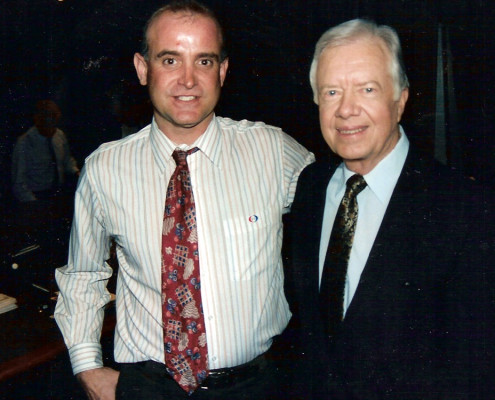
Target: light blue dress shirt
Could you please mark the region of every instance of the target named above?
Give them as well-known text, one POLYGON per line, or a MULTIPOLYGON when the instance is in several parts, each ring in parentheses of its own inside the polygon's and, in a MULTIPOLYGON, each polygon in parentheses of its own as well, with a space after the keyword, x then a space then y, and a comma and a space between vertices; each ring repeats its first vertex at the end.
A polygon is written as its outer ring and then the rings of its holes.
MULTIPOLYGON (((358 219, 347 272, 344 300, 344 313, 346 312, 356 291, 361 276, 396 184, 405 162, 409 147, 409 142, 401 126, 400 128, 400 138, 394 149, 382 160, 378 164, 374 169, 364 176, 368 186, 357 196, 358 206, 358 219)), ((338 208, 345 192, 346 181, 355 173, 346 168, 345 163, 341 163, 330 180, 327 190, 320 245, 319 264, 320 283, 332 228, 338 208)))
POLYGON ((57 166, 58 178, 58 183, 63 183, 67 174, 77 174, 79 171, 76 160, 72 157, 66 136, 63 131, 57 128, 55 133, 51 139, 40 134, 34 125, 25 133, 18 138, 14 150, 12 160, 12 174, 13 192, 16 198, 22 202, 37 200, 35 193, 41 191, 52 189, 54 181, 53 160, 53 156, 49 146, 51 141, 57 166))

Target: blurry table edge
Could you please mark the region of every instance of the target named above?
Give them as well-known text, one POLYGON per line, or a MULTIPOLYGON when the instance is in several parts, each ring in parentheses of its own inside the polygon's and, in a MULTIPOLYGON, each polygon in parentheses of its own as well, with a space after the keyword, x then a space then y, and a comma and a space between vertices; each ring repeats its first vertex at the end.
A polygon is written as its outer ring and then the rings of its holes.
MULTIPOLYGON (((27 353, 4 362, 0 364, 0 382, 5 381, 21 373, 52 360, 67 350, 66 345, 61 337, 52 342, 45 343, 39 347, 27 353)), ((115 313, 106 313, 104 323, 102 328, 101 337, 105 336, 113 332, 116 321, 115 313)))

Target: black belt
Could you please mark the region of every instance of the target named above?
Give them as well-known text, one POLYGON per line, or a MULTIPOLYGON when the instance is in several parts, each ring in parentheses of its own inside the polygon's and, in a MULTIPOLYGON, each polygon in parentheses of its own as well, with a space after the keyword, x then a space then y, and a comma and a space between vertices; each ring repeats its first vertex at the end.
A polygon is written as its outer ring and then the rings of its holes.
POLYGON ((200 386, 202 389, 227 387, 256 377, 267 366, 268 362, 264 353, 256 358, 249 362, 238 366, 218 369, 210 370, 207 378, 202 382, 200 386))
MULTIPOLYGON (((252 378, 256 378, 261 371, 267 367, 268 363, 265 353, 249 362, 238 366, 210 370, 208 376, 200 385, 200 389, 219 388, 225 388, 250 379, 252 378)), ((167 378, 172 379, 172 376, 167 374, 167 378)))

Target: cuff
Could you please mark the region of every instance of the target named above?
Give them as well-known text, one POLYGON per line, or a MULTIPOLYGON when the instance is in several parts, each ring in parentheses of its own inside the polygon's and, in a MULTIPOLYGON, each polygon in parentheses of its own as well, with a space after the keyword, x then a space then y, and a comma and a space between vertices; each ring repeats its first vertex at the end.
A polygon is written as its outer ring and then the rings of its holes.
POLYGON ((72 346, 69 350, 70 361, 71 361, 73 372, 74 375, 87 370, 103 367, 101 344, 97 343, 83 343, 72 346))

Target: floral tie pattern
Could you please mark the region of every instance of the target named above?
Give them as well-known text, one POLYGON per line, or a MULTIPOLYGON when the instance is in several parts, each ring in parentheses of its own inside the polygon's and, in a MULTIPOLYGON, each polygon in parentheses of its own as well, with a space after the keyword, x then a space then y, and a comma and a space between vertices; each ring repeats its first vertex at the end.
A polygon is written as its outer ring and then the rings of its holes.
POLYGON ((347 180, 345 194, 339 206, 334 223, 326 256, 320 288, 320 309, 322 313, 323 320, 327 330, 327 335, 333 335, 336 328, 343 318, 343 310, 344 294, 347 270, 350 253, 352 247, 358 214, 358 209, 357 196, 367 185, 364 179, 361 175, 355 174, 347 180))
POLYGON ((164 331, 165 363, 170 374, 186 392, 192 393, 207 376, 207 351, 205 325, 201 302, 199 260, 195 208, 189 172, 186 157, 199 149, 194 148, 188 151, 174 150, 173 157, 176 163, 176 168, 169 182, 166 199, 162 237, 162 304, 164 331))

